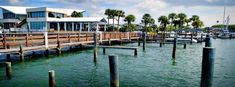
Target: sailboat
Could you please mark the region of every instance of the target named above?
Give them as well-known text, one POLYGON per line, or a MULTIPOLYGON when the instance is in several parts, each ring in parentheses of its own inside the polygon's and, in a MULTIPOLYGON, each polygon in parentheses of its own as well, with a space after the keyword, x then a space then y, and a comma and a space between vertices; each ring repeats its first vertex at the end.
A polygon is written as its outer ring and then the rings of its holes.
POLYGON ((225 21, 226 6, 225 4, 224 9, 223 22, 224 27, 221 31, 218 37, 220 37, 222 39, 226 39, 230 38, 230 33, 228 29, 228 24, 229 26, 230 19, 229 14, 226 19, 225 21), (225 24, 226 21, 226 26, 225 24))

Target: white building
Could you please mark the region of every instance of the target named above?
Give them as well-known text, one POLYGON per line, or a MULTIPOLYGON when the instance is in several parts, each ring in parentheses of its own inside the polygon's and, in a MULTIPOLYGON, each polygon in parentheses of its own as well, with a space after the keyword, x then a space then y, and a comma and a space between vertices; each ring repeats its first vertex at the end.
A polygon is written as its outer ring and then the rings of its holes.
POLYGON ((25 7, 7 6, 0 6, 0 8, 2 8, 3 19, 0 19, 0 23, 1 21, 4 25, 3 27, 4 29, 8 29, 15 28, 13 29, 20 28, 21 30, 38 31, 92 31, 106 30, 106 20, 102 17, 71 17, 72 12, 76 11, 77 12, 84 12, 84 10, 70 9, 53 8, 41 7, 25 7))

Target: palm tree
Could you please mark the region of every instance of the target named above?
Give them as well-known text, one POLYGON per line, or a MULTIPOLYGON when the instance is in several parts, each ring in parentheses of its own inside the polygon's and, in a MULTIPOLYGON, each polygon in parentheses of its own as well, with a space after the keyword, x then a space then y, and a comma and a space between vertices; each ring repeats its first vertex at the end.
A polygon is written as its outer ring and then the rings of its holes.
POLYGON ((113 31, 114 29, 114 22, 115 18, 117 15, 117 10, 113 9, 110 11, 111 16, 110 17, 112 18, 113 22, 113 31))
POLYGON ((117 10, 116 14, 118 23, 118 31, 119 29, 119 22, 121 17, 125 17, 124 13, 125 15, 125 12, 121 10, 117 10))
POLYGON ((204 25, 202 21, 200 20, 197 20, 193 21, 192 25, 195 29, 203 26, 204 25))
POLYGON ((184 20, 187 25, 188 27, 189 25, 189 24, 191 21, 191 19, 186 19, 184 20))
POLYGON ((159 21, 161 26, 162 26, 164 33, 163 38, 164 43, 165 41, 165 35, 167 23, 168 25, 169 23, 167 16, 160 16, 158 19, 158 23, 159 21))
POLYGON ((171 23, 171 27, 174 22, 177 16, 176 13, 170 13, 168 16, 169 20, 171 20, 170 25, 171 23))
POLYGON ((107 18, 108 20, 108 28, 109 26, 109 19, 111 19, 111 9, 106 9, 104 14, 108 16, 107 18))
POLYGON ((142 21, 143 24, 144 22, 144 26, 145 30, 143 31, 146 31, 147 25, 150 24, 154 24, 155 20, 153 18, 152 19, 150 14, 149 14, 144 14, 141 21, 142 21))
POLYGON ((128 27, 129 29, 130 26, 132 21, 133 22, 134 22, 136 18, 135 17, 135 16, 131 14, 127 16, 126 16, 124 20, 126 23, 127 21, 128 27))
POLYGON ((74 11, 73 12, 71 15, 71 17, 83 17, 83 16, 82 12, 78 12, 74 11))
POLYGON ((194 21, 199 20, 199 16, 197 15, 192 15, 192 16, 191 20, 194 21))
POLYGON ((187 19, 187 15, 183 13, 180 13, 176 16, 178 17, 180 22, 180 26, 178 27, 182 28, 184 24, 184 20, 187 19))

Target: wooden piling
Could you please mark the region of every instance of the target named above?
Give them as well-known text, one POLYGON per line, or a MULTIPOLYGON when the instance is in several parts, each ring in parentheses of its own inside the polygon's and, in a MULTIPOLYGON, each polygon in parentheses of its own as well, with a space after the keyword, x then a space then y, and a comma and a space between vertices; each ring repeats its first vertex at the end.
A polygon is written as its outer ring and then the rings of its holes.
POLYGON ((177 37, 174 38, 173 49, 172 54, 172 58, 175 59, 176 51, 177 38, 177 37))
POLYGON ((6 56, 7 62, 11 62, 11 56, 9 52, 7 55, 6 53, 6 56))
POLYGON ((140 38, 138 38, 138 46, 140 46, 140 38))
POLYGON ((24 61, 24 53, 22 45, 20 45, 20 49, 19 52, 20 56, 20 60, 21 62, 24 61))
POLYGON ((7 79, 11 79, 12 77, 12 71, 11 62, 5 62, 6 68, 6 75, 7 79))
POLYGON ((134 55, 137 56, 137 49, 134 50, 134 55))
POLYGON ((162 42, 161 43, 160 41, 159 46, 162 47, 162 42))
POLYGON ((106 49, 104 47, 103 49, 103 53, 105 56, 106 52, 106 49))
POLYGON ((184 44, 184 49, 186 49, 186 45, 187 46, 185 42, 184 44))
POLYGON ((59 56, 61 53, 61 44, 59 40, 57 43, 57 49, 56 47, 57 53, 59 56))
POLYGON ((96 64, 98 55, 97 50, 98 52, 97 43, 97 33, 94 33, 93 37, 94 41, 94 61, 96 64))
POLYGON ((56 86, 55 83, 55 71, 53 70, 51 70, 48 72, 49 76, 49 87, 55 87, 56 86))
POLYGON ((193 40, 193 34, 191 34, 191 39, 190 44, 192 44, 193 40))
POLYGON ((27 32, 25 39, 26 40, 25 45, 27 48, 29 46, 28 35, 28 34, 27 32))
POLYGON ((111 42, 110 38, 108 38, 108 44, 110 47, 112 43, 111 42))
POLYGON ((3 48, 6 49, 7 48, 6 35, 4 32, 3 37, 3 48))
POLYGON ((143 35, 142 34, 143 38, 143 50, 145 51, 146 38, 146 33, 145 32, 142 33, 143 35))
POLYGON ((215 49, 210 47, 204 47, 203 49, 202 64, 201 79, 201 87, 212 87, 213 77, 214 64, 215 54, 215 49))
POLYGON ((205 47, 211 47, 212 44, 211 41, 210 35, 207 34, 206 36, 205 43, 205 47))
POLYGON ((119 78, 118 63, 118 56, 114 55, 109 55, 109 61, 110 75, 110 87, 119 87, 119 78))

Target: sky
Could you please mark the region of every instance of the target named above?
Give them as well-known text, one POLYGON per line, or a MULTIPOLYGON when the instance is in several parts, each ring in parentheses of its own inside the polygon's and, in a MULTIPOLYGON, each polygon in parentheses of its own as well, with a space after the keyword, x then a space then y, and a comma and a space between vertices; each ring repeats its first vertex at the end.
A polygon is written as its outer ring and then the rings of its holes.
MULTIPOLYGON (((167 16, 168 14, 173 12, 176 13, 183 13, 187 14, 188 19, 189 18, 193 15, 198 15, 203 22, 205 27, 211 26, 218 23, 215 21, 217 21, 218 19, 219 23, 223 23, 223 19, 224 5, 226 5, 226 16, 230 16, 230 24, 235 24, 235 0, 0 0, 0 6, 25 6, 38 7, 42 7, 63 8, 69 8, 85 10, 84 16, 95 17, 107 17, 104 15, 105 9, 109 8, 114 9, 119 9, 125 11, 125 15, 132 14, 136 16, 136 20, 135 23, 140 23, 142 17, 145 13, 149 13, 155 19, 156 23, 156 24, 160 25, 157 21, 158 17, 162 16, 163 15, 167 16)), ((120 22, 123 23, 125 22, 120 22)))

